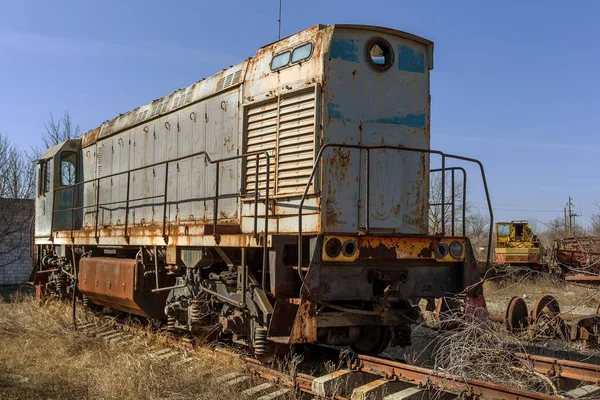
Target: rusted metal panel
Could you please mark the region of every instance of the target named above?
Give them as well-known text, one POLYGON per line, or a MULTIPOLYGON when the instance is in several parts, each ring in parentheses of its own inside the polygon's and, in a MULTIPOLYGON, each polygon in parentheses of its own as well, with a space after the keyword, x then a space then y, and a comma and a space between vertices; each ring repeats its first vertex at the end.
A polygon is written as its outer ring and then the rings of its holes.
POLYGON ((597 272, 600 259, 600 237, 588 236, 590 237, 579 237, 567 238, 560 240, 556 240, 553 246, 553 256, 558 263, 566 267, 588 270, 589 271, 577 271, 580 272, 588 272, 593 273, 597 272))
POLYGON ((324 241, 326 244, 329 239, 336 238, 343 244, 350 242, 356 243, 357 249, 352 255, 345 255, 343 251, 336 257, 329 257, 326 252, 323 252, 323 261, 338 261, 348 262, 360 259, 387 260, 436 260, 439 262, 460 262, 464 261, 466 252, 466 243, 464 238, 456 237, 410 237, 406 236, 398 237, 364 236, 354 236, 326 235, 324 241), (458 257, 453 257, 449 252, 440 258, 436 258, 435 249, 441 242, 448 244, 455 242, 459 243, 463 249, 462 254, 458 257))
POLYGON ((496 263, 505 264, 505 263, 526 264, 540 264, 541 260, 540 252, 528 253, 523 254, 523 252, 516 253, 510 253, 498 251, 502 249, 496 249, 496 263))
MULTIPOLYGON (((336 27, 325 57, 325 69, 323 111, 323 143, 342 143, 368 145, 398 145, 429 149, 429 70, 428 66, 430 56, 426 45, 392 32, 361 30, 353 28, 336 27), (366 47, 375 34, 386 40, 397 61, 402 51, 410 53, 419 69, 403 70, 398 62, 385 71, 377 71, 368 63, 366 47)), ((429 185, 429 156, 420 154, 391 150, 375 150, 367 153, 356 149, 330 149, 322 161, 323 193, 322 231, 327 232, 355 232, 363 228, 366 217, 370 219, 370 229, 385 232, 426 234, 429 185), (370 206, 367 215, 367 201, 370 206)))
POLYGON ((92 303, 106 307, 127 312, 144 317, 165 318, 164 309, 166 294, 150 294, 149 290, 145 288, 143 272, 135 259, 112 258, 106 257, 85 257, 80 260, 78 288, 92 303))
MULTIPOLYGON (((92 229, 95 225, 96 207, 95 209, 96 199, 96 191, 97 186, 95 182, 90 182, 83 185, 83 225, 84 229, 92 229)), ((97 168, 97 147, 95 143, 90 146, 82 150, 82 160, 83 176, 86 179, 92 179, 96 178, 97 168)))
POLYGON ((98 127, 85 133, 82 137, 82 148, 85 148, 92 145, 96 143, 97 140, 101 130, 102 125, 98 127))
POLYGON ((230 90, 237 87, 243 83, 243 77, 245 76, 248 60, 221 71, 209 78, 201 80, 185 88, 180 89, 164 97, 158 99, 148 104, 122 114, 117 117, 106 122, 102 126, 102 130, 99 135, 99 138, 104 138, 141 124, 153 124, 153 119, 163 116, 174 111, 178 111, 200 101, 223 91, 230 90))

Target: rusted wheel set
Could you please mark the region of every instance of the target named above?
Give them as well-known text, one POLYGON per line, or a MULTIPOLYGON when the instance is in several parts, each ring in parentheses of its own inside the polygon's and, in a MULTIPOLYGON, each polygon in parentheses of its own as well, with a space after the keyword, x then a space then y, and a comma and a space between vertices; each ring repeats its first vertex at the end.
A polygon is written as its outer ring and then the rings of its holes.
POLYGON ((492 316, 492 318, 503 323, 507 330, 515 334, 522 334, 529 333, 538 336, 568 339, 573 341, 580 340, 595 347, 599 345, 600 333, 600 305, 594 315, 568 314, 562 313, 558 302, 553 296, 544 295, 535 302, 529 313, 525 300, 515 295, 509 302, 504 316, 492 316))
POLYGON ((587 345, 600 348, 600 304, 595 313, 590 315, 562 313, 559 303, 553 296, 545 295, 536 300, 530 312, 524 299, 516 296, 509 301, 505 313, 493 315, 488 314, 484 301, 481 305, 474 305, 469 311, 469 305, 456 298, 441 298, 436 300, 433 315, 437 327, 442 330, 459 330, 468 323, 478 321, 482 323, 493 321, 502 323, 509 332, 519 335, 527 335, 531 338, 547 338, 562 339, 574 341, 582 341, 587 345))

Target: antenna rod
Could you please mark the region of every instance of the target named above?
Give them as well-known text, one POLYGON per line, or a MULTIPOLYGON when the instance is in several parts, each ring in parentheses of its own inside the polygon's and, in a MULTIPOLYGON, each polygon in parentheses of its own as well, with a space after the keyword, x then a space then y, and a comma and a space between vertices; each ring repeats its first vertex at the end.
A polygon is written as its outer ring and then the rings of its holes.
POLYGON ((279 0, 279 11, 278 28, 278 40, 282 39, 281 38, 281 18, 282 4, 282 0, 279 0))

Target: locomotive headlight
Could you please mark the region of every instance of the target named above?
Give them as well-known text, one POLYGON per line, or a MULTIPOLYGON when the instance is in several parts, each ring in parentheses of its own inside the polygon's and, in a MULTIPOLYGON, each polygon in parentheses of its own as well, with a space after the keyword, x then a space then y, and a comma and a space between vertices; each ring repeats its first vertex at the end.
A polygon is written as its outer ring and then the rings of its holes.
POLYGON ((345 257, 351 257, 356 253, 357 245, 356 247, 356 242, 353 240, 346 240, 343 245, 342 252, 345 257))
POLYGON ((445 242, 439 242, 435 249, 435 255, 437 259, 443 259, 447 255, 449 251, 449 247, 447 243, 445 242))
POLYGON ((325 247, 325 251, 328 257, 333 258, 337 257, 341 252, 342 250, 342 242, 337 238, 330 238, 326 243, 325 247))
POLYGON ((462 243, 459 243, 461 242, 455 240, 450 244, 449 249, 450 255, 454 258, 459 259, 463 254, 464 249, 462 243))

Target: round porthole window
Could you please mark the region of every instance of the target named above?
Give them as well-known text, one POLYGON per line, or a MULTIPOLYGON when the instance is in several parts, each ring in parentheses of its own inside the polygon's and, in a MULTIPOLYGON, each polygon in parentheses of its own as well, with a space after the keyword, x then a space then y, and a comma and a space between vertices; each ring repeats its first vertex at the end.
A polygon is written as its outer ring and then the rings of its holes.
POLYGON ((390 44, 388 41, 382 38, 378 37, 370 40, 367 44, 367 60, 372 67, 379 71, 385 71, 389 69, 394 63, 394 53, 390 44))

